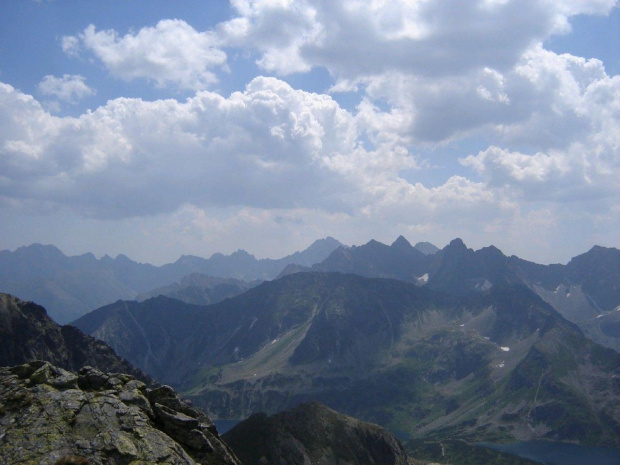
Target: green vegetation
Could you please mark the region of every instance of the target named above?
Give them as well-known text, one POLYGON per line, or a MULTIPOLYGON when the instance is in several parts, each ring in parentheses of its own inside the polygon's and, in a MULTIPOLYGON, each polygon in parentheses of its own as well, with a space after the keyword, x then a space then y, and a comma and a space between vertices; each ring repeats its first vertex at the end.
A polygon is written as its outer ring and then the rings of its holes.
POLYGON ((539 463, 510 454, 479 446, 475 446, 464 441, 456 440, 450 440, 438 442, 427 442, 420 440, 412 440, 405 443, 405 447, 409 455, 419 460, 428 460, 444 464, 457 465, 540 465, 539 463))

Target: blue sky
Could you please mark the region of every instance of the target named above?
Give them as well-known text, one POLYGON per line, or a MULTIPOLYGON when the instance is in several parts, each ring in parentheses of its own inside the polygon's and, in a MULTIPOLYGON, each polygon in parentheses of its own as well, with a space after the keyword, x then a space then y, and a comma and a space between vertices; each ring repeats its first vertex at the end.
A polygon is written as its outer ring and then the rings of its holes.
POLYGON ((596 244, 618 247, 620 226, 620 9, 614 0, 577 1, 503 0, 455 1, 305 0, 163 1, 109 0, 104 2, 9 0, 0 9, 0 250, 38 242, 55 244, 67 253, 124 254, 141 261, 164 264, 185 253, 204 256, 243 248, 260 257, 279 257, 308 246, 315 239, 331 235, 348 244, 361 244, 372 238, 389 243, 401 234, 412 242, 429 241, 441 247, 456 236, 475 248, 493 244, 508 253, 539 262, 563 262, 596 244))

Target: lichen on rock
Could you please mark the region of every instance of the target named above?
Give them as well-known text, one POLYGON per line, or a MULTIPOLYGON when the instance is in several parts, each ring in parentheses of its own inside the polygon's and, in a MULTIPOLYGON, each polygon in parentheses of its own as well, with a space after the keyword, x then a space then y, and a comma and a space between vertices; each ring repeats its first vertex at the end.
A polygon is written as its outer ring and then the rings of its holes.
POLYGON ((235 465, 239 463, 228 447, 222 442, 208 417, 185 402, 168 386, 149 390, 144 383, 128 375, 104 373, 91 367, 85 367, 76 374, 42 361, 7 368, 0 368, 0 463, 10 463, 51 465, 62 456, 71 455, 87 457, 91 465, 191 464, 235 465))

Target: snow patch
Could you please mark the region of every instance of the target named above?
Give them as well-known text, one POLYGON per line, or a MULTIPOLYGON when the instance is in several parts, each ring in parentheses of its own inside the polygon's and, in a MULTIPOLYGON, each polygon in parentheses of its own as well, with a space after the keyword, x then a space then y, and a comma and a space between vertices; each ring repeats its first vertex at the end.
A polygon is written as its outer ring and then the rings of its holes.
POLYGON ((511 351, 510 350, 510 348, 508 347, 500 347, 500 349, 505 352, 511 351))
POLYGON ((418 283, 422 284, 426 284, 428 281, 429 277, 428 273, 425 273, 425 274, 417 278, 418 283))
POLYGON ((475 287, 476 290, 482 291, 486 291, 492 288, 493 285, 492 284, 488 279, 484 279, 484 281, 476 284, 475 287))
POLYGON ((505 366, 505 362, 503 360, 501 363, 496 366, 499 368, 503 368, 505 366))

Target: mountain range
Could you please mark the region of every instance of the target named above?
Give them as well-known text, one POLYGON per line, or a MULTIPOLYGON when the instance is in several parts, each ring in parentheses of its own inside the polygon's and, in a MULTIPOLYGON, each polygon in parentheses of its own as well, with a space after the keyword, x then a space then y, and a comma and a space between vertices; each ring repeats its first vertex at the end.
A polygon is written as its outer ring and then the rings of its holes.
MULTIPOLYGON (((330 237, 316 241, 305 250, 279 259, 258 259, 241 249, 228 256, 217 252, 208 259, 187 255, 180 257, 176 262, 157 267, 149 264, 138 263, 123 255, 112 258, 108 256, 98 259, 91 253, 69 257, 52 245, 34 244, 11 251, 6 250, 0 251, 0 291, 14 295, 24 300, 34 301, 44 306, 55 321, 65 324, 92 310, 120 299, 133 299, 148 295, 159 288, 172 286, 192 274, 197 273, 211 277, 232 278, 236 281, 230 283, 241 291, 252 285, 242 282, 273 279, 289 264, 308 266, 321 261, 342 244, 330 237)), ((204 298, 208 300, 220 295, 227 297, 230 293, 230 287, 226 293, 221 289, 210 292, 188 292, 189 299, 198 298, 194 303, 207 303, 204 298)))
POLYGON ((354 274, 312 272, 289 275, 254 288, 241 295, 210 306, 192 306, 163 296, 143 302, 119 302, 88 314, 75 322, 76 326, 106 341, 125 357, 161 381, 173 385, 216 418, 242 418, 259 411, 274 413, 308 400, 318 400, 335 409, 409 435, 434 440, 448 437, 477 442, 541 438, 618 446, 620 441, 620 354, 595 344, 524 284, 497 281, 488 289, 460 296, 398 280, 365 278, 354 274))
POLYGON ((567 319, 577 324, 592 340, 620 351, 620 254, 620 249, 595 246, 587 252, 571 259, 567 264, 541 265, 512 256, 508 257, 495 247, 491 246, 475 251, 469 248, 459 239, 454 240, 441 250, 425 255, 401 236, 390 246, 373 241, 359 247, 339 248, 324 260, 310 267, 290 267, 282 272, 321 271, 352 273, 371 278, 391 278, 461 296, 484 292, 495 285, 522 284, 528 287, 567 319))
MULTIPOLYGON (((319 401, 337 411, 385 426, 407 440, 408 450, 430 451, 434 446, 474 454, 462 444, 543 439, 620 447, 620 353, 597 343, 617 348, 620 323, 620 250, 596 246, 565 264, 542 265, 507 256, 493 246, 474 251, 457 238, 440 251, 429 244, 413 246, 402 236, 389 246, 375 241, 356 247, 337 246, 322 260, 313 263, 282 263, 277 279, 260 283, 206 275, 189 267, 190 273, 142 293, 139 300, 119 300, 80 317, 73 325, 109 344, 119 354, 160 382, 172 385, 215 418, 241 419, 260 411, 273 414, 306 402, 319 401)), ((146 276, 128 273, 134 283, 146 276)), ((14 262, 19 276, 20 262, 14 262)))

